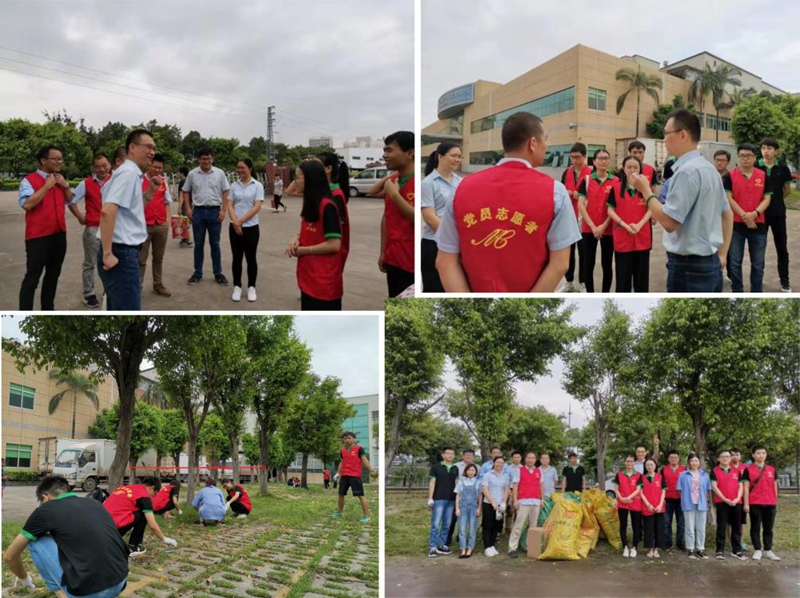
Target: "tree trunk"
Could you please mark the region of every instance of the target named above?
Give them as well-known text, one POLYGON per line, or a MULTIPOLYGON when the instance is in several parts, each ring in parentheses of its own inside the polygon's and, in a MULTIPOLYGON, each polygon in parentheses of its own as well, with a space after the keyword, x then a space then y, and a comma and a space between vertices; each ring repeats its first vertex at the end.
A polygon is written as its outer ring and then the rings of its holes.
POLYGON ((716 112, 715 130, 716 134, 716 142, 720 141, 719 140, 719 110, 717 107, 716 112))
POLYGON ((707 447, 707 439, 702 420, 702 415, 698 413, 691 414, 696 446, 696 451, 700 460, 700 468, 704 470, 705 466, 707 447))
POLYGON ((400 440, 400 427, 402 415, 406 407, 406 401, 402 397, 398 402, 397 406, 393 415, 389 432, 388 445, 386 448, 385 465, 385 479, 388 483, 389 478, 389 474, 393 465, 393 461, 396 455, 400 440))
POLYGON ((308 454, 303 452, 302 458, 301 481, 301 487, 308 490, 307 480, 307 476, 308 454))
POLYGON ((637 89, 637 100, 636 123, 636 138, 638 138, 639 129, 640 121, 640 89, 637 89))
POLYGON ((157 452, 156 457, 156 467, 155 474, 160 480, 161 478, 161 466, 163 457, 162 456, 160 452, 157 452))
MULTIPOLYGON (((259 466, 266 466, 268 458, 268 446, 270 438, 266 430, 266 426, 260 423, 259 430, 259 445, 260 453, 259 466)), ((259 496, 267 496, 267 476, 262 476, 259 485, 259 496)))
POLYGON ((240 484, 239 452, 239 444, 240 440, 238 435, 230 437, 230 444, 232 459, 232 477, 234 484, 240 484))
POLYGON ((595 417, 595 433, 597 460, 597 466, 596 470, 597 480, 600 490, 605 492, 605 483, 606 479, 605 464, 605 459, 608 442, 608 438, 607 425, 603 418, 595 417))
POLYGON ((191 504, 194 496, 196 481, 196 469, 197 447, 199 432, 194 426, 189 425, 188 456, 187 492, 186 498, 187 504, 191 504))
POLYGON ((75 440, 76 420, 76 411, 77 395, 73 390, 72 414, 72 419, 71 438, 75 440))
POLYGON ((180 462, 180 451, 176 452, 171 455, 173 459, 176 474, 176 478, 180 480, 181 479, 180 462))

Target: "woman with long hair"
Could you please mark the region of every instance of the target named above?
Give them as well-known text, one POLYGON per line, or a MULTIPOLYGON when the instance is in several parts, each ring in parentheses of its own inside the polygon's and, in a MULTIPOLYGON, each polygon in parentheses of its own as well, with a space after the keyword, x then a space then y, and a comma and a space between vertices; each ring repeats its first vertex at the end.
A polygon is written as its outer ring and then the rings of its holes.
POLYGON ((298 285, 301 291, 301 310, 341 310, 341 301, 343 293, 341 246, 341 231, 340 216, 331 195, 330 187, 322 162, 315 160, 307 160, 299 165, 296 170, 296 180, 303 193, 303 202, 300 232, 286 250, 286 255, 297 258, 297 273, 298 285))
POLYGON ((250 157, 237 161, 236 170, 239 180, 231 185, 229 196, 228 210, 230 219, 229 236, 232 254, 233 291, 232 300, 236 302, 241 301, 242 289, 242 271, 243 257, 247 262, 248 291, 247 300, 253 302, 257 300, 256 281, 258 270, 256 254, 260 235, 258 214, 264 202, 264 187, 255 177, 254 165, 250 157))
POLYGON ((602 293, 610 292, 613 278, 613 260, 614 246, 607 205, 607 198, 610 191, 617 183, 617 179, 608 171, 610 164, 610 153, 602 147, 593 153, 594 172, 582 180, 578 189, 579 201, 579 210, 583 219, 581 230, 585 254, 580 266, 584 269, 584 281, 587 292, 594 292, 594 281, 593 277, 598 243, 601 247, 602 283, 602 293))
POLYGON ((628 455, 624 460, 625 467, 616 474, 614 480, 620 526, 620 536, 624 548, 623 557, 635 558, 637 554, 637 546, 641 539, 641 512, 642 508, 641 501, 641 485, 642 476, 634 468, 634 456, 628 455), (629 517, 631 522, 632 532, 632 541, 627 541, 627 530, 629 517))
POLYGON ((460 168, 462 156, 460 146, 451 142, 442 142, 429 157, 425 169, 425 177, 422 183, 422 196, 421 209, 423 221, 423 237, 421 247, 421 266, 424 292, 445 292, 435 265, 438 251, 435 238, 441 217, 448 203, 452 201, 457 188, 463 178, 454 173, 460 168))
POLYGON ((339 213, 342 233, 340 255, 342 259, 343 269, 349 255, 350 241, 350 233, 349 216, 347 204, 349 197, 349 170, 347 164, 343 161, 334 152, 322 152, 316 156, 322 162, 329 184, 333 200, 339 213))
POLYGON ((689 558, 698 559, 707 559, 705 552, 706 525, 708 510, 709 494, 711 490, 710 478, 706 472, 700 468, 700 460, 698 454, 693 452, 688 455, 687 468, 679 477, 677 487, 681 494, 681 506, 683 511, 685 524, 685 543, 689 558))

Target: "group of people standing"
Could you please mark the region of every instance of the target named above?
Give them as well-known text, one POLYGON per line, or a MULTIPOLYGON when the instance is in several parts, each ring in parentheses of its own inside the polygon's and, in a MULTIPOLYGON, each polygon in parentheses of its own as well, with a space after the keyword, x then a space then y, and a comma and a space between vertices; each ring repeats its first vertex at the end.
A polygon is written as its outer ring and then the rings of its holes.
POLYGON ((781 291, 790 292, 785 199, 789 192, 792 176, 787 166, 777 161, 778 142, 767 138, 760 143, 761 158, 756 161, 758 149, 748 142, 737 147, 739 166, 728 172, 729 153, 717 151, 714 166, 699 153, 700 122, 695 113, 682 109, 671 112, 665 128, 664 143, 669 156, 664 169, 664 185, 660 185, 654 168, 645 162, 645 144, 633 140, 617 174, 611 171, 611 155, 604 147, 593 152, 593 168, 587 161, 587 146, 576 142, 570 150, 571 166, 565 170, 559 182, 535 169, 545 163, 547 136, 541 118, 523 111, 512 115, 503 123, 502 140, 505 156, 497 165, 463 178, 457 174, 463 157, 457 144, 443 142, 429 157, 422 186, 423 237, 421 251, 424 292, 594 292, 594 273, 599 245, 602 274, 601 292, 617 292, 649 292, 653 223, 662 226, 667 259, 667 292, 722 292, 724 269, 734 292, 743 292, 742 265, 745 243, 749 248, 751 265, 750 291, 762 292, 767 229, 772 229, 777 254, 781 291))
MULTIPOLYGON (((95 287, 95 271, 100 277, 108 310, 141 310, 141 289, 152 250, 153 293, 165 297, 172 296, 163 279, 163 263, 170 227, 172 197, 163 175, 165 163, 150 132, 140 128, 131 132, 112 158, 100 153, 93 157, 93 173, 72 190, 62 175, 63 154, 56 146, 45 146, 37 153, 38 168, 20 182, 19 205, 26 213, 26 273, 20 289, 19 309, 32 311, 35 292, 41 280, 41 309, 54 310, 59 276, 66 253, 66 208, 83 226, 83 303, 92 309, 102 306, 95 287), (76 204, 83 199, 86 211, 82 212, 76 204)), ((259 218, 265 192, 249 157, 236 163, 237 180, 231 185, 225 172, 215 166, 212 150, 202 149, 195 169, 181 167, 178 191, 182 214, 191 221, 191 236, 181 240, 180 247, 194 247, 194 269, 186 284, 196 285, 202 282, 206 236, 209 243, 214 281, 223 287, 229 284, 223 272, 220 240, 223 221, 228 217, 233 279, 232 301, 241 301, 245 287, 247 301, 257 301, 256 283, 258 275, 257 251, 260 237, 259 218), (247 265, 246 287, 243 280, 244 261, 247 265)), ((349 173, 347 165, 331 152, 324 152, 297 167, 295 180, 285 192, 303 198, 300 232, 289 245, 285 255, 297 259, 297 277, 303 309, 341 310, 344 268, 350 248, 350 228, 347 207, 349 195, 349 173)), ((414 285, 414 134, 400 130, 385 139, 384 157, 387 167, 394 172, 374 185, 368 195, 385 197, 378 268, 386 274, 389 296, 396 296, 414 285)), ((283 181, 274 186, 275 211, 282 207, 283 181)))

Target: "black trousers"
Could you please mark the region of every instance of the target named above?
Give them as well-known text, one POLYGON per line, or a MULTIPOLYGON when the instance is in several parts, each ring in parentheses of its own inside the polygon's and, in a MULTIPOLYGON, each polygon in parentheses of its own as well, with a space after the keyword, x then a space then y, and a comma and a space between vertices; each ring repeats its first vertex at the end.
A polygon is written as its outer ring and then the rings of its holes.
POLYGON ((388 291, 388 297, 395 297, 404 291, 410 286, 414 284, 414 273, 407 271, 395 266, 385 263, 384 267, 386 271, 388 291))
POLYGON ((628 293, 632 292, 641 293, 647 293, 649 290, 649 272, 650 250, 640 250, 642 251, 620 252, 615 252, 614 255, 616 271, 616 292, 623 293, 628 293))
POLYGON ((301 311, 342 311, 342 299, 328 300, 317 299, 301 291, 301 311))
POLYGON ((579 283, 584 283, 584 273, 581 266, 584 262, 583 245, 582 239, 570 246, 570 255, 569 266, 565 276, 567 282, 574 282, 574 275, 576 267, 576 248, 579 260, 578 273, 579 283))
POLYGON ((242 268, 243 258, 246 258, 247 262, 248 287, 255 287, 258 270, 256 254, 260 236, 259 225, 242 227, 242 235, 238 235, 235 231, 233 225, 229 225, 229 236, 233 259, 232 262, 232 268, 233 282, 234 286, 242 287, 242 268))
POLYGON ((282 206, 282 207, 286 207, 282 204, 282 195, 273 194, 275 210, 282 206))
POLYGON ((140 545, 142 543, 147 522, 144 514, 141 510, 134 511, 134 518, 133 522, 121 528, 117 528, 124 540, 124 537, 128 531, 132 530, 128 544, 132 546, 140 545))
POLYGON ((421 248, 421 263, 423 287, 423 292, 445 292, 436 267, 436 259, 438 252, 437 245, 435 241, 428 239, 422 239, 421 248))
POLYGON ((171 496, 169 500, 169 501, 165 507, 159 510, 153 512, 156 514, 161 515, 162 515, 170 511, 175 509, 175 506, 171 496))
POLYGON ((330 484, 330 480, 324 480, 324 487, 326 490, 329 489, 330 484))
POLYGON ((583 277, 587 292, 594 292, 594 280, 593 276, 596 259, 597 247, 599 242, 601 249, 602 283, 602 292, 606 293, 610 292, 613 279, 613 261, 614 253, 612 236, 604 236, 599 240, 590 233, 582 233, 584 252, 581 258, 581 264, 583 271, 583 277))
POLYGON ((649 548, 666 549, 665 534, 665 526, 664 522, 665 518, 665 513, 657 513, 642 518, 644 531, 644 544, 645 548, 649 548))
POLYGON ((631 548, 635 548, 641 540, 642 530, 642 519, 641 512, 632 510, 619 508, 618 511, 620 523, 620 535, 623 545, 631 548), (627 542, 627 526, 629 515, 630 517, 633 536, 632 542, 627 542))
POLYGON ((251 512, 241 503, 242 502, 238 500, 230 504, 231 510, 238 515, 239 514, 248 514, 251 512))
POLYGON ((26 251, 26 272, 21 285, 19 296, 19 310, 24 311, 33 311, 34 295, 44 271, 40 300, 42 310, 51 311, 55 309, 54 302, 58 282, 67 248, 66 232, 62 232, 25 241, 26 251))
POLYGON ((761 528, 763 524, 763 550, 767 551, 772 550, 773 534, 774 523, 776 514, 776 506, 772 505, 754 505, 750 504, 751 530, 751 541, 755 550, 762 550, 761 533, 761 528))
POLYGON ((490 503, 482 503, 482 536, 484 548, 495 546, 497 538, 502 528, 503 520, 496 520, 496 512, 490 503))
POLYGON ((732 506, 725 503, 716 503, 716 552, 723 552, 725 546, 727 526, 731 525, 731 547, 734 554, 741 552, 742 548, 741 543, 741 520, 739 507, 742 505, 732 506))
POLYGON ((766 215, 766 222, 769 231, 771 228, 774 244, 776 249, 777 257, 778 270, 781 286, 787 288, 790 286, 789 281, 789 256, 787 246, 787 239, 786 216, 774 216, 766 215))

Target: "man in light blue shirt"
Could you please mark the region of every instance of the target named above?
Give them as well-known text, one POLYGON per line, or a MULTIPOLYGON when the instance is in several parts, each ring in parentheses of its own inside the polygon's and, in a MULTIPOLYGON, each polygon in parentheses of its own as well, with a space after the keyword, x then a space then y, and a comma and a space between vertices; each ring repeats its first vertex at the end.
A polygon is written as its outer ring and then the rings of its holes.
POLYGON ((194 498, 191 505, 198 510, 200 519, 199 523, 204 524, 207 522, 217 522, 223 519, 226 511, 225 504, 225 498, 221 490, 216 487, 216 482, 210 478, 206 481, 206 487, 202 488, 194 498))
POLYGON ((559 479, 558 473, 554 467, 550 466, 550 456, 547 452, 540 455, 540 470, 542 479, 542 483, 544 486, 544 498, 549 498, 551 494, 555 491, 555 487, 559 479))
MULTIPOLYGON (((483 462, 480 468, 479 477, 480 479, 492 469, 495 458, 502 456, 502 452, 499 447, 495 446, 491 450, 489 459, 483 462)), ((504 464, 503 471, 509 478, 509 482, 511 479, 510 471, 508 465, 504 464)))
POLYGON ((665 203, 662 207, 644 175, 635 175, 630 179, 633 186, 645 196, 647 205, 653 216, 665 230, 663 241, 668 257, 667 292, 721 292, 723 287, 722 270, 725 266, 733 228, 733 216, 719 175, 713 165, 704 158, 697 149, 701 131, 699 118, 689 110, 679 109, 670 114, 664 133, 664 141, 668 154, 677 156, 665 203))
POLYGON ((184 182, 181 192, 181 200, 185 207, 186 215, 192 223, 194 242, 194 271, 187 284, 195 286, 202 278, 205 239, 208 232, 213 271, 216 282, 224 287, 229 284, 222 272, 222 265, 220 245, 221 227, 228 208, 228 197, 230 185, 226 175, 221 169, 213 166, 213 155, 211 149, 205 148, 198 153, 200 166, 192 170, 184 182))
POLYGON ((137 128, 128 135, 125 146, 127 154, 127 160, 115 170, 111 178, 102 188, 103 207, 101 211, 98 235, 101 241, 101 247, 98 256, 98 272, 106 292, 108 310, 127 311, 137 311, 141 309, 141 288, 139 260, 139 252, 148 235, 144 211, 147 200, 143 197, 142 186, 143 170, 149 167, 155 154, 155 143, 150 131, 137 128))

